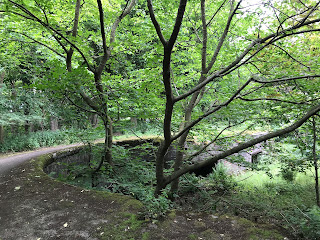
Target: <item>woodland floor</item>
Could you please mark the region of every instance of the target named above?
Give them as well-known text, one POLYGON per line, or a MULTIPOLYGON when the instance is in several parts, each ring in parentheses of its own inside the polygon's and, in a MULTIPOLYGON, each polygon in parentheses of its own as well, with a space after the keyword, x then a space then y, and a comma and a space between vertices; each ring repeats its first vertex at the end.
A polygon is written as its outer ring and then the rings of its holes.
POLYGON ((106 193, 83 189, 60 182, 49 177, 42 171, 41 161, 44 155, 23 163, 7 173, 0 176, 0 240, 22 240, 79 239, 112 239, 116 240, 139 239, 147 240, 166 239, 170 240, 203 239, 233 239, 237 240, 254 239, 292 239, 280 230, 277 230, 274 226, 257 224, 244 219, 232 216, 173 211, 164 219, 156 222, 142 218, 143 207, 140 202, 130 197, 117 194, 106 193))

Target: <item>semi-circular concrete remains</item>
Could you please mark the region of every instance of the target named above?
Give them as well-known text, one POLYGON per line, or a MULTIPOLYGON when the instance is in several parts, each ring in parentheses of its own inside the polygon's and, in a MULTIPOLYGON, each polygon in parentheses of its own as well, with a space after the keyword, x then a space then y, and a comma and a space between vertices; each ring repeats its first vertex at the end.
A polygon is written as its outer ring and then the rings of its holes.
POLYGON ((16 167, 24 162, 40 156, 45 154, 52 153, 63 150, 76 147, 82 146, 82 144, 73 144, 69 145, 65 145, 59 146, 40 149, 39 150, 20 153, 14 154, 10 156, 0 157, 0 176, 5 174, 7 173, 12 169, 16 167))

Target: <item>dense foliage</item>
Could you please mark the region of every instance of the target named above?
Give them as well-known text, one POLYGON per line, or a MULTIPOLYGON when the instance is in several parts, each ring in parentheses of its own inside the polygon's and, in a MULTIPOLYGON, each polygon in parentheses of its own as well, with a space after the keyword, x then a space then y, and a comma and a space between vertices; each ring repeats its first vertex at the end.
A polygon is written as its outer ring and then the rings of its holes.
MULTIPOLYGON (((238 184, 219 166, 204 182, 189 174, 205 168, 210 169, 223 159, 240 162, 244 160, 240 153, 272 139, 281 143, 269 149, 269 164, 276 157, 280 175, 289 187, 300 173, 312 168, 314 172, 316 204, 320 206, 318 177, 320 73, 319 69, 319 0, 275 0, 254 2, 247 0, 190 1, 150 0, 123 0, 119 1, 99 0, 54 1, 40 0, 0 0, 0 135, 1 151, 39 147, 60 142, 61 133, 57 129, 80 129, 95 128, 104 134, 105 142, 103 148, 95 151, 95 163, 80 170, 73 176, 76 180, 79 174, 90 178, 93 186, 96 178, 102 179, 109 190, 133 195, 151 205, 149 209, 150 215, 159 214, 169 207, 168 197, 173 199, 203 183, 203 192, 215 194, 236 191, 238 184), (131 156, 123 149, 117 147, 113 150, 114 135, 134 133, 134 129, 144 133, 150 131, 162 135, 163 141, 152 153, 155 165, 131 156), (176 150, 170 166, 166 168, 168 151, 172 148, 176 150), (189 141, 194 141, 197 147, 188 148, 189 141), (290 138, 282 138, 293 132, 290 138), (128 164, 124 161, 132 158, 128 164)), ((317 228, 308 220, 317 218, 317 210, 310 205, 302 212, 311 216, 301 224, 302 232, 317 228)))

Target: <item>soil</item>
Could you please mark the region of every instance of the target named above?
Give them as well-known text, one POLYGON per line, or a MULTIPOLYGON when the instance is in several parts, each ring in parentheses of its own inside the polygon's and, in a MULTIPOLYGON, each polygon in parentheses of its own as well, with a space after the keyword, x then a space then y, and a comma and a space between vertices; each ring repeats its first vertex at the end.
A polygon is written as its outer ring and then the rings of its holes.
POLYGON ((63 183, 51 178, 43 172, 43 168, 51 159, 52 155, 39 150, 40 156, 35 157, 29 152, 23 158, 25 162, 0 175, 0 240, 27 240, 74 239, 78 240, 109 239, 119 240, 136 239, 150 240, 159 239, 177 240, 194 239, 235 239, 239 240, 252 239, 290 239, 281 230, 277 230, 274 226, 257 224, 244 219, 232 216, 176 211, 169 212, 165 219, 158 221, 142 218, 143 206, 140 202, 128 196, 83 189, 63 183), (31 156, 32 160, 26 162, 31 156))

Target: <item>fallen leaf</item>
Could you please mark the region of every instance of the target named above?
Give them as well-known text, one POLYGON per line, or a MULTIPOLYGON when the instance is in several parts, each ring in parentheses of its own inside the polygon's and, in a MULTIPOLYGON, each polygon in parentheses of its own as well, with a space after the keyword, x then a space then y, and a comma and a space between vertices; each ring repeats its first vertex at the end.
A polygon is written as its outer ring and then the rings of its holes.
POLYGON ((21 186, 17 186, 16 188, 15 186, 15 190, 20 190, 21 188, 21 186))

